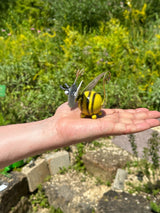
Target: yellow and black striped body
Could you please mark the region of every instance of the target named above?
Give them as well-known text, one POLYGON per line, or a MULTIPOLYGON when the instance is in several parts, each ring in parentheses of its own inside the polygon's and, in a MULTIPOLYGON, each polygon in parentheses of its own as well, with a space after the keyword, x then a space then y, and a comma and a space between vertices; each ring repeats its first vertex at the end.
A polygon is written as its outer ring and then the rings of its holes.
POLYGON ((78 107, 80 108, 81 112, 81 117, 85 117, 88 116, 93 118, 93 119, 97 118, 97 114, 100 114, 101 109, 103 102, 103 100, 100 94, 99 94, 94 91, 86 91, 82 93, 78 99, 78 107))

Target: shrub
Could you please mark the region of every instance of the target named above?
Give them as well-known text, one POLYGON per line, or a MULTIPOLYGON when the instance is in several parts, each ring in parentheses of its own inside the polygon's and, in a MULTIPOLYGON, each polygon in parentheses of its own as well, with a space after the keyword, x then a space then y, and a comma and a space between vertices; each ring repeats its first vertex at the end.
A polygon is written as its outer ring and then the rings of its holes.
POLYGON ((59 86, 61 80, 65 75, 59 71, 61 67, 58 62, 61 60, 61 53, 58 48, 57 44, 54 40, 56 36, 54 31, 47 32, 43 31, 38 33, 36 30, 25 29, 19 29, 19 33, 15 34, 5 37, 0 37, 0 46, 3 46, 3 50, 0 50, 0 58, 1 62, 0 67, 0 82, 6 85, 7 89, 5 98, 0 104, 6 119, 12 120, 12 123, 17 122, 22 122, 40 119, 52 115, 62 99, 60 98, 61 94, 57 90, 59 86))
POLYGON ((10 24, 14 30, 18 29, 20 24, 24 25, 29 24, 31 28, 32 27, 39 28, 43 27, 44 28, 49 28, 49 27, 54 25, 53 16, 52 12, 50 9, 50 1, 36 0, 25 0, 27 1, 19 0, 8 0, 2 5, 0 2, 0 8, 2 8, 2 12, 0 16, 3 18, 1 23, 0 26, 2 27, 6 27, 6 25, 10 24))
POLYGON ((149 92, 148 90, 147 102, 150 107, 150 108, 160 111, 160 78, 157 78, 157 79, 153 85, 151 86, 149 92))
MULTIPOLYGON (((53 114, 58 106, 67 99, 59 88, 60 84, 67 82, 70 86, 74 81, 77 69, 84 69, 84 75, 80 77, 84 80, 84 86, 100 73, 106 71, 111 71, 111 82, 106 86, 107 90, 107 107, 133 108, 147 105, 151 108, 159 109, 159 93, 157 92, 160 65, 159 61, 160 57, 160 49, 159 40, 160 36, 159 19, 157 18, 154 23, 147 25, 148 15, 154 8, 155 1, 144 1, 140 2, 136 0, 124 2, 117 0, 111 2, 102 0, 97 2, 84 0, 80 1, 51 1, 33 0, 21 1, 23 0, 12 1, 8 0, 4 5, 0 4, 2 8, 3 12, 1 16, 5 17, 5 7, 9 6, 6 12, 6 17, 1 24, 2 29, 0 33, 0 83, 7 85, 7 94, 0 104, 4 120, 12 120, 13 123, 18 122, 22 122, 40 119, 47 117, 53 114)), ((100 82, 96 87, 97 92, 103 93, 102 85, 100 82)))
POLYGON ((129 78, 131 79, 121 78, 116 80, 114 81, 116 82, 109 82, 109 83, 106 87, 106 104, 107 108, 121 108, 125 109, 132 108, 144 107, 146 106, 145 103, 142 102, 141 98, 141 94, 139 90, 138 91, 138 86, 134 80, 135 79, 129 78))
POLYGON ((72 0, 68 1, 64 0, 54 0, 56 1, 52 1, 52 5, 51 10, 53 10, 55 20, 59 26, 61 26, 65 27, 68 25, 73 26, 77 29, 78 29, 82 32, 88 32, 93 29, 98 27, 99 26, 99 22, 104 21, 108 21, 108 20, 116 15, 123 16, 123 5, 121 8, 121 1, 119 0, 108 1, 104 0, 98 1, 91 0, 89 1, 85 0, 77 1, 72 0))

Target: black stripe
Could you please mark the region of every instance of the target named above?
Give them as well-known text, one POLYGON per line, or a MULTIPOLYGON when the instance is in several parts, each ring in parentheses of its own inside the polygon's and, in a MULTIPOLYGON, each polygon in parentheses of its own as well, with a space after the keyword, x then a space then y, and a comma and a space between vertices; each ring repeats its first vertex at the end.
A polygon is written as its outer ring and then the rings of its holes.
POLYGON ((95 92, 92 99, 91 112, 93 115, 93 107, 95 99, 96 94, 95 92))
POLYGON ((81 111, 83 111, 83 99, 84 95, 83 93, 80 97, 80 103, 81 111))
POLYGON ((88 114, 90 114, 89 109, 89 105, 91 93, 91 91, 89 91, 89 93, 87 97, 86 103, 86 107, 88 114))

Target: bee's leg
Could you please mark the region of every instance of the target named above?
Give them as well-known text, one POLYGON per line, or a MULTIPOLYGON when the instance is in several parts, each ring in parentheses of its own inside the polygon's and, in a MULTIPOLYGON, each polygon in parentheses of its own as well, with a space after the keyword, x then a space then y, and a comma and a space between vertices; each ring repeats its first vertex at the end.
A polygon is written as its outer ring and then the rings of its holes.
POLYGON ((97 115, 95 114, 90 117, 93 119, 97 119, 97 115))
POLYGON ((97 117, 102 115, 102 114, 101 110, 98 114, 95 114, 90 117, 93 119, 97 119, 97 117))
POLYGON ((85 114, 81 113, 80 116, 81 118, 85 118, 87 116, 85 114))
POLYGON ((97 114, 100 116, 102 116, 102 111, 101 111, 97 114))

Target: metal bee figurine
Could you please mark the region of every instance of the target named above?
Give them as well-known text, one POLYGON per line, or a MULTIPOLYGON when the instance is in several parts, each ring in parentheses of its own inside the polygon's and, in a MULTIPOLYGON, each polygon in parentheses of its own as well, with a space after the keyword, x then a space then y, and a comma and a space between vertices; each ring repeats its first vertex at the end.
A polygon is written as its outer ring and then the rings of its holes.
POLYGON ((100 94, 99 94, 92 90, 96 85, 101 78, 103 77, 104 98, 105 100, 105 89, 104 84, 106 80, 111 80, 110 79, 110 72, 105 72, 102 73, 92 80, 85 88, 82 92, 83 93, 80 93, 80 89, 83 82, 82 80, 77 88, 76 82, 81 72, 82 71, 77 71, 76 78, 74 82, 70 88, 66 83, 64 86, 60 86, 65 92, 66 95, 68 95, 68 103, 71 109, 75 108, 77 105, 78 102, 78 107, 80 108, 81 112, 81 117, 91 117, 92 119, 96 119, 98 115, 101 115, 101 109, 104 102, 104 101, 100 94), (109 79, 106 79, 106 77, 107 73, 109 73, 108 78, 109 79))

